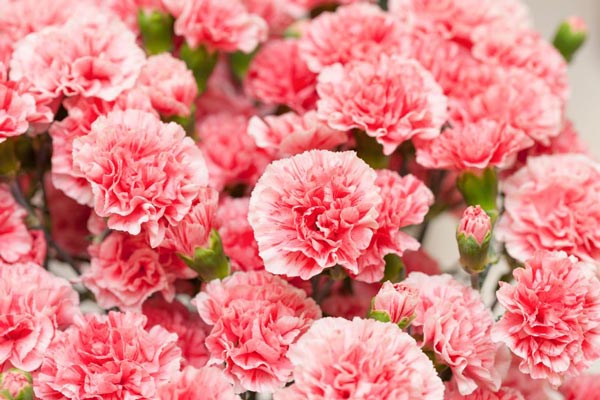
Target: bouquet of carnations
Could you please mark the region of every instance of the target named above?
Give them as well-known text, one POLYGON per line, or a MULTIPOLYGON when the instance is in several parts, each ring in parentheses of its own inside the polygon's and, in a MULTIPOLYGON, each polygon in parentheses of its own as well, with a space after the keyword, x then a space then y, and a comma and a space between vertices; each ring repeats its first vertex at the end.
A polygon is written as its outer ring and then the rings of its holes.
POLYGON ((232 400, 237 399, 312 400, 599 399, 600 379, 587 371, 600 354, 600 168, 565 114, 569 92, 567 65, 586 38, 586 24, 576 17, 562 22, 551 45, 534 30, 521 0, 391 0, 387 1, 319 0, 0 0, 0 399, 91 399, 232 400), (438 218, 454 221, 456 233, 444 238, 439 232, 438 218), (440 256, 440 247, 458 249, 451 260, 440 256))

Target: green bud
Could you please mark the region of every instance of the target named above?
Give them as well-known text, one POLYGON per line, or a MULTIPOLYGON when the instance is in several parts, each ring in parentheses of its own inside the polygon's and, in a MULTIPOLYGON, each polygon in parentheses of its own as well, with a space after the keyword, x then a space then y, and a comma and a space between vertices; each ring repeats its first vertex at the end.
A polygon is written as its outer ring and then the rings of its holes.
POLYGON ((368 314, 368 318, 376 320, 382 322, 391 322, 391 319, 388 313, 384 311, 374 310, 370 310, 368 314))
POLYGON ((497 200, 498 194, 498 182, 495 170, 490 167, 478 173, 467 171, 461 173, 457 179, 457 188, 461 193, 467 205, 472 206, 478 205, 490 216, 493 225, 498 216, 497 200))
POLYGON ((561 23, 558 28, 553 41, 553 45, 561 54, 567 62, 571 62, 575 54, 579 50, 586 40, 588 31, 585 22, 580 17, 570 17, 561 23))
POLYGON ((30 373, 14 368, 6 371, 0 375, 0 399, 5 400, 33 400, 34 396, 32 383, 33 383, 32 377, 30 373))
POLYGON ((217 63, 218 59, 218 52, 212 52, 208 50, 204 46, 200 46, 197 48, 192 48, 185 42, 180 49, 180 57, 186 64, 189 69, 193 72, 198 88, 199 94, 202 94, 206 90, 207 82, 217 63))
POLYGON ((153 55, 171 51, 173 46, 173 30, 174 20, 171 15, 157 11, 148 12, 141 9, 138 13, 138 22, 144 46, 148 54, 153 55))
POLYGON ((180 258, 192 269, 197 272, 202 281, 207 282, 216 279, 222 279, 226 277, 230 274, 230 263, 223 250, 223 246, 220 236, 214 228, 209 237, 208 247, 197 247, 192 258, 179 253, 180 258))

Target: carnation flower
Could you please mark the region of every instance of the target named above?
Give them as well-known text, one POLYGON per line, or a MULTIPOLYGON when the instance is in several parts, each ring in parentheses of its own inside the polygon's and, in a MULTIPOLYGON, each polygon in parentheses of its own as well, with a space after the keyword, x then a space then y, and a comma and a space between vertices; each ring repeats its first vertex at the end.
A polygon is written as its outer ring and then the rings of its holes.
POLYGON ((190 311, 180 302, 177 299, 170 303, 166 301, 160 296, 155 296, 143 303, 142 313, 147 317, 146 330, 159 325, 170 332, 177 334, 178 338, 177 343, 182 352, 182 364, 199 368, 207 364, 209 358, 209 354, 205 344, 206 334, 208 327, 202 322, 197 314, 190 311))
POLYGON ((317 97, 315 89, 316 83, 316 74, 307 69, 306 64, 299 58, 298 41, 293 39, 283 40, 276 39, 268 42, 261 48, 251 62, 244 81, 245 92, 250 96, 268 105, 285 105, 298 112, 302 112, 314 108, 317 97))
POLYGON ((508 168, 515 162, 518 152, 535 144, 523 131, 502 123, 493 120, 483 119, 479 121, 444 130, 440 136, 429 141, 416 141, 417 153, 417 161, 426 168, 462 170, 477 169, 484 169, 491 166, 502 168, 508 168))
POLYGON ((500 388, 501 376, 496 357, 497 348, 491 338, 493 319, 491 312, 483 303, 478 292, 459 283, 448 274, 431 276, 414 271, 404 282, 408 287, 413 287, 419 291, 419 304, 416 310, 416 317, 411 326, 412 333, 421 337, 421 344, 423 348, 434 353, 436 363, 448 366, 461 394, 468 395, 472 393, 478 388, 496 391, 500 388))
POLYGON ((366 62, 358 61, 349 63, 344 66, 337 64, 323 70, 318 78, 317 91, 320 97, 317 104, 319 117, 326 121, 333 129, 344 130, 355 128, 363 130, 382 144, 384 153, 389 156, 403 142, 414 137, 430 139, 439 135, 441 129, 447 118, 447 102, 441 88, 430 74, 415 61, 381 55, 378 59, 366 62))
POLYGON ((294 366, 294 385, 275 393, 275 400, 301 399, 332 400, 354 398, 369 398, 385 400, 399 399, 416 400, 438 400, 443 397, 444 387, 431 362, 419 348, 414 339, 394 325, 375 321, 356 318, 351 321, 340 318, 324 318, 314 323, 308 331, 290 350, 288 354, 294 366))
POLYGON ((254 237, 254 233, 248 221, 249 198, 225 198, 218 207, 216 218, 216 225, 222 241, 224 251, 230 261, 232 269, 244 271, 264 269, 264 264, 258 252, 258 245, 254 237))
POLYGON ((492 119, 502 124, 506 124, 516 129, 521 130, 534 140, 543 144, 549 143, 550 139, 560 133, 562 125, 563 108, 559 99, 551 93, 547 85, 540 79, 525 71, 511 70, 489 86, 481 93, 468 102, 467 109, 468 118, 473 120, 492 119))
POLYGON ((309 23, 304 32, 300 41, 300 55, 306 62, 311 71, 320 72, 326 67, 337 63, 346 64, 352 61, 370 61, 378 58, 383 54, 391 55, 401 53, 407 53, 406 29, 402 23, 375 5, 365 3, 339 7, 335 12, 324 12, 309 23))
POLYGON ((331 150, 347 141, 348 137, 347 132, 331 129, 326 124, 319 120, 315 111, 310 111, 302 115, 291 112, 280 115, 272 115, 262 118, 258 116, 252 117, 248 124, 248 134, 254 138, 257 146, 275 154, 280 158, 291 155, 299 154, 305 151, 316 149, 331 150))
POLYGON ((392 323, 407 325, 414 317, 416 308, 418 304, 418 291, 414 288, 401 283, 393 283, 386 281, 373 299, 371 310, 377 312, 381 312, 386 313, 392 323))
POLYGON ((182 11, 177 15, 174 29, 176 34, 184 37, 189 45, 194 48, 203 45, 211 50, 233 52, 238 50, 248 53, 252 52, 260 42, 266 40, 268 29, 264 20, 257 15, 249 14, 240 0, 190 0, 183 3, 182 11))
POLYGON ((191 138, 187 138, 181 126, 174 123, 165 124, 152 114, 135 110, 114 111, 107 116, 98 118, 93 124, 90 134, 75 140, 73 144, 73 168, 91 184, 95 211, 99 216, 108 218, 107 227, 137 235, 144 228, 149 237, 151 246, 156 247, 162 242, 167 227, 179 223, 189 211, 200 189, 208 184, 207 170, 202 156, 191 138))
POLYGON ((585 143, 571 121, 567 119, 564 124, 562 130, 558 136, 551 138, 549 145, 544 145, 537 143, 532 147, 522 152, 519 155, 518 159, 524 163, 528 157, 543 155, 561 154, 576 153, 589 155, 589 147, 587 143, 585 143))
POLYGON ((201 120, 196 127, 199 138, 198 146, 205 156, 210 177, 211 186, 219 190, 238 185, 244 185, 253 186, 269 162, 271 158, 266 152, 256 147, 253 139, 248 135, 247 130, 248 119, 243 115, 234 115, 224 112, 210 115, 201 120))
POLYGON ((515 356, 511 356, 511 363, 509 368, 503 381, 503 388, 512 388, 520 392, 525 400, 547 400, 556 396, 557 393, 552 388, 547 380, 534 379, 528 374, 522 373, 519 369, 520 359, 515 356))
POLYGON ((584 374, 567 380, 563 386, 561 386, 560 391, 564 396, 564 400, 585 400, 594 398, 598 393, 600 389, 600 382, 598 374, 584 374))
POLYGON ((54 276, 36 264, 28 263, 8 265, 0 262, 0 371, 12 366, 27 371, 34 371, 39 367, 57 330, 66 328, 80 312, 78 307, 79 303, 79 297, 66 280, 54 276))
POLYGON ((562 250, 581 259, 594 262, 600 261, 600 233, 597 228, 600 220, 600 166, 586 156, 575 154, 532 157, 528 159, 525 167, 503 182, 502 189, 505 195, 504 212, 495 230, 498 239, 505 242, 506 249, 511 256, 520 261, 527 261, 538 249, 555 250, 562 250))
POLYGON ((91 258, 91 266, 82 273, 82 281, 94 294, 98 305, 106 309, 117 307, 123 310, 132 310, 139 311, 144 301, 153 294, 160 292, 170 302, 175 296, 174 285, 176 275, 169 273, 158 252, 150 247, 142 236, 133 236, 120 232, 112 232, 101 243, 90 245, 89 251, 91 258))
POLYGON ((191 106, 198 93, 198 88, 193 73, 188 69, 183 61, 175 58, 167 52, 162 54, 149 57, 145 65, 141 71, 137 84, 146 90, 148 93, 154 109, 164 116, 188 116, 191 112, 191 106))
POLYGON ((27 36, 17 44, 11 61, 10 78, 16 81, 24 79, 31 83, 35 91, 45 98, 53 99, 62 96, 82 95, 86 97, 97 97, 109 101, 113 100, 120 94, 134 85, 144 61, 144 53, 135 43, 135 35, 119 21, 105 14, 89 12, 71 20, 66 25, 59 27, 49 27, 27 36))
POLYGON ((516 286, 501 281, 497 296, 499 302, 506 310, 502 318, 495 326, 493 332, 494 339, 505 343, 520 360, 519 369, 535 379, 547 379, 554 386, 559 386, 565 377, 575 376, 591 365, 594 360, 600 357, 600 282, 595 276, 595 267, 578 262, 576 258, 563 252, 540 251, 521 268, 514 270, 513 275, 516 281, 516 286))
POLYGON ((476 206, 469 206, 464 212, 459 222, 457 230, 457 237, 462 236, 464 241, 469 238, 473 238, 480 247, 487 239, 489 241, 489 235, 492 230, 492 223, 491 219, 481 207, 478 205, 476 206))
POLYGON ((124 92, 114 101, 109 102, 96 98, 85 98, 79 96, 67 99, 63 103, 69 115, 61 121, 55 121, 50 127, 49 132, 52 138, 52 167, 51 171, 52 181, 55 186, 80 204, 93 206, 93 197, 91 188, 84 176, 73 168, 73 143, 76 138, 88 135, 92 125, 99 116, 105 115, 114 110, 124 110, 133 109, 142 110, 154 113, 150 100, 145 92, 135 89, 124 92))
POLYGON ((376 184, 381 190, 382 203, 378 209, 379 214, 377 220, 379 227, 372 239, 367 251, 358 259, 358 263, 360 272, 355 276, 356 279, 367 282, 374 282, 379 281, 384 277, 385 263, 384 257, 388 254, 395 254, 401 256, 405 250, 416 250, 421 246, 418 241, 399 229, 421 223, 434 201, 433 194, 424 183, 411 175, 400 177, 396 172, 389 170, 377 170, 376 184))
POLYGON ((196 400, 200 399, 207 400, 241 400, 240 396, 236 395, 231 384, 230 384, 222 370, 215 367, 206 367, 198 369, 187 367, 170 382, 160 387, 159 392, 159 398, 162 400, 196 400))
POLYGON ((444 400, 527 400, 520 392, 514 389, 508 388, 502 388, 497 391, 491 391, 487 389, 479 388, 469 395, 465 396, 460 393, 455 384, 447 384, 444 400))
POLYGON ((0 143, 11 137, 17 136, 25 133, 29 127, 29 123, 28 119, 36 110, 36 102, 32 95, 25 93, 19 93, 16 82, 3 82, 0 79, 0 143))
POLYGON ((375 183, 376 173, 352 152, 335 153, 323 150, 314 150, 285 159, 276 161, 269 165, 252 192, 248 218, 253 229, 265 267, 269 272, 308 279, 327 268, 340 265, 356 275, 360 272, 358 259, 367 248, 378 227, 377 216, 381 200, 378 187, 375 183))
POLYGON ((192 303, 197 306, 201 318, 213 328, 206 340, 206 345, 211 355, 209 365, 225 363, 225 371, 235 382, 240 391, 271 392, 285 384, 290 378, 292 366, 286 355, 288 349, 308 328, 313 321, 321 317, 321 312, 315 301, 307 297, 305 292, 292 286, 282 279, 263 271, 239 272, 221 281, 215 280, 207 284, 204 291, 199 293, 192 303))
POLYGON ((34 381, 34 389, 37 397, 49 400, 103 398, 126 398, 130 399, 157 398, 158 386, 169 381, 179 369, 181 354, 180 349, 176 346, 177 336, 158 326, 145 330, 146 318, 140 314, 111 312, 106 315, 96 315, 90 314, 76 320, 74 325, 56 337, 46 353, 41 367, 34 381))

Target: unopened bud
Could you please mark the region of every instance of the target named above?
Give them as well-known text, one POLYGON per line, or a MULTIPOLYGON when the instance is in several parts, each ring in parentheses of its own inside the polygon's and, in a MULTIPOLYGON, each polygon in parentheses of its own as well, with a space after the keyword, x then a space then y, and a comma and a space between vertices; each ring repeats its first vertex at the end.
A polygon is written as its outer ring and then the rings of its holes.
POLYGON ((138 22, 144 46, 148 54, 153 55, 171 51, 173 44, 173 32, 174 20, 171 15, 157 11, 152 11, 140 10, 138 14, 138 22))
POLYGON ((567 62, 570 62, 575 54, 584 43, 587 38, 588 29, 585 22, 581 17, 572 16, 563 21, 558 28, 553 41, 554 46, 563 56, 567 62))
POLYGON ((5 400, 31 400, 34 398, 32 384, 32 375, 27 372, 16 369, 9 369, 0 375, 0 399, 5 400))
POLYGON ((456 235, 460 256, 461 265, 470 273, 478 273, 483 271, 487 262, 489 245, 491 240, 492 223, 490 217, 479 205, 469 207, 466 209, 459 223, 456 235))
POLYGON ((401 283, 394 284, 386 280, 377 294, 372 300, 371 309, 369 313, 369 318, 375 319, 384 322, 392 322, 396 324, 401 328, 406 328, 415 317, 415 311, 418 304, 418 292, 416 289, 401 283))
POLYGON ((230 272, 230 264, 224 252, 222 242, 220 236, 217 231, 213 229, 209 237, 208 243, 206 247, 196 247, 192 258, 179 253, 180 258, 192 269, 197 272, 200 279, 206 282, 216 279, 222 279, 228 276, 230 272))

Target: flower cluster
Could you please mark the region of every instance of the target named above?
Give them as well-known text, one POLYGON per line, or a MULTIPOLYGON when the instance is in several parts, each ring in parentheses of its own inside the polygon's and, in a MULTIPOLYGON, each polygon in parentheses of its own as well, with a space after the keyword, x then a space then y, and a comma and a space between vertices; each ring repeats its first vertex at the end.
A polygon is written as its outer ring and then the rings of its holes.
POLYGON ((587 36, 586 23, 574 16, 562 22, 551 45, 534 29, 523 0, 0 0, 0 399, 235 400, 266 397, 281 400, 377 399, 432 400, 455 399, 542 400, 563 394, 568 399, 595 398, 599 386, 588 369, 600 356, 600 166, 566 114, 570 92, 566 69, 587 36), (454 259, 437 251, 448 244, 456 249, 454 259))

